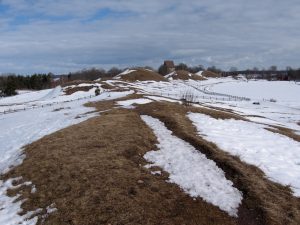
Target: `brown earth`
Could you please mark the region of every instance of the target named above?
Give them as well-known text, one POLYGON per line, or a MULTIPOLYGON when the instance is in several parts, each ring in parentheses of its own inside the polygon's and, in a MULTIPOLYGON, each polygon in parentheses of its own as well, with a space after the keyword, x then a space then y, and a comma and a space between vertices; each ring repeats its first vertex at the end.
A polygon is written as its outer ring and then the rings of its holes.
MULTIPOLYGON (((38 190, 32 195, 29 188, 22 188, 22 197, 28 199, 22 206, 25 211, 46 207, 52 204, 59 210, 47 216, 44 222, 41 214, 38 224, 64 225, 71 224, 78 225, 113 224, 198 224, 221 224, 228 225, 237 223, 236 219, 230 217, 218 208, 199 199, 194 200, 186 194, 176 185, 165 182, 168 176, 165 172, 160 176, 153 176, 149 170, 143 167, 146 163, 142 157, 146 152, 155 148, 156 138, 152 132, 140 118, 138 113, 123 109, 114 109, 108 113, 104 113, 99 117, 94 118, 80 124, 67 128, 48 136, 26 147, 25 152, 27 156, 22 165, 15 168, 6 175, 7 178, 21 176, 26 180, 32 181, 38 190)), ((15 190, 9 194, 16 194, 15 190)))
POLYGON ((121 80, 128 81, 128 82, 143 81, 168 81, 163 76, 153 71, 148 70, 144 69, 133 69, 136 70, 128 74, 122 75, 121 76, 121 80))
POLYGON ((206 77, 210 77, 215 78, 221 77, 220 74, 215 73, 210 71, 203 71, 202 74, 202 76, 206 77))
POLYGON ((184 70, 178 70, 174 72, 176 73, 171 77, 174 79, 189 80, 189 79, 196 80, 206 80, 206 78, 197 75, 184 70))

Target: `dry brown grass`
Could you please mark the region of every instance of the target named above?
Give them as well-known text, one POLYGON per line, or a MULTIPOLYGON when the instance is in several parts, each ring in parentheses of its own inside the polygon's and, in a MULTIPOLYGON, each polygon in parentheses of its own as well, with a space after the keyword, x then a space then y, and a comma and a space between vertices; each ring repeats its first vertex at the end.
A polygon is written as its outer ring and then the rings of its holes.
POLYGON ((136 70, 128 74, 124 75, 121 76, 121 79, 125 81, 131 82, 140 81, 168 81, 163 76, 153 71, 151 71, 144 69, 134 69, 136 70))
MULTIPOLYGON (((186 194, 176 185, 166 182, 168 175, 164 172, 162 176, 154 176, 150 174, 149 170, 144 168, 145 162, 142 156, 149 150, 155 149, 156 138, 152 132, 140 118, 136 112, 122 109, 115 109, 110 112, 82 123, 62 130, 46 137, 26 147, 26 158, 22 164, 6 174, 6 178, 22 176, 26 180, 32 181, 37 189, 37 193, 31 194, 29 188, 22 188, 16 192, 21 192, 23 197, 29 199, 22 204, 22 208, 26 211, 33 210, 37 208, 44 208, 54 203, 58 210, 48 216, 43 224, 64 225, 129 224, 133 225, 138 224, 169 224, 188 225, 192 224, 199 225, 216 224, 223 225, 236 224, 236 220, 230 217, 216 207, 205 202, 200 199, 194 200, 186 194)), ((42 222, 41 215, 38 224, 42 222)), ((9 194, 16 194, 15 190, 9 194)))
POLYGON ((177 70, 175 74, 171 77, 174 79, 189 80, 189 79, 196 80, 207 80, 204 77, 200 76, 197 75, 184 70, 177 70))
POLYGON ((215 78, 221 77, 220 74, 215 73, 210 71, 203 71, 202 74, 202 76, 206 77, 210 77, 215 78))
POLYGON ((105 82, 100 82, 102 88, 109 90, 116 88, 115 87, 105 82))
MULTIPOLYGON (((237 157, 232 156, 218 148, 215 144, 209 142, 198 136, 195 128, 185 114, 190 111, 195 111, 199 110, 188 107, 184 108, 178 104, 168 103, 155 103, 138 106, 139 113, 152 116, 158 118, 165 123, 168 128, 173 131, 175 135, 191 144, 203 153, 210 159, 214 160, 219 167, 225 171, 227 178, 231 180, 238 189, 243 192, 243 204, 239 211, 239 224, 269 224, 274 225, 291 224, 295 225, 300 223, 300 203, 299 199, 292 196, 290 188, 282 186, 267 179, 261 170, 254 166, 248 165, 242 161, 237 157)), ((214 111, 208 112, 204 112, 216 118, 228 118, 229 114, 225 114, 214 111)))
POLYGON ((87 92, 95 86, 82 86, 84 87, 80 87, 68 88, 64 91, 66 95, 70 95, 76 92, 81 91, 87 92))
POLYGON ((273 128, 265 128, 265 129, 275 133, 278 133, 286 136, 296 141, 300 142, 300 135, 296 134, 294 130, 287 128, 286 128, 279 126, 270 126, 273 128))
POLYGON ((217 107, 191 107, 188 109, 192 112, 205 114, 210 116, 216 119, 232 119, 248 121, 247 119, 240 115, 229 109, 224 109, 217 107))

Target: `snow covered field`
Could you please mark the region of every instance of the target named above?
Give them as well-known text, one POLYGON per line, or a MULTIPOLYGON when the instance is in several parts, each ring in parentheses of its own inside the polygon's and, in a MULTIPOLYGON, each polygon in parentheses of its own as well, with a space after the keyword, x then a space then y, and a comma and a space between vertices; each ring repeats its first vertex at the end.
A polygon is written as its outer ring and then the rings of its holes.
POLYGON ((250 81, 248 82, 243 81, 233 82, 225 82, 215 85, 211 85, 210 89, 214 91, 228 94, 237 95, 242 95, 250 98, 254 100, 260 101, 273 99, 277 100, 277 103, 287 106, 294 107, 300 109, 299 97, 300 93, 300 86, 294 82, 290 81, 267 81, 263 80, 257 81, 250 81))

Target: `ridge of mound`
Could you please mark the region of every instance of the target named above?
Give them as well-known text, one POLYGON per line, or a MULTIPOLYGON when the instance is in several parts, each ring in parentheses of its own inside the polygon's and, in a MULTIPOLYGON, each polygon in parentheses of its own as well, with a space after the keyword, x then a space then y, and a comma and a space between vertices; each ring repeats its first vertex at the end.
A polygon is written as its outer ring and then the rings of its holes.
POLYGON ((213 72, 211 71, 203 71, 201 74, 202 76, 207 77, 216 78, 221 77, 221 75, 213 72))
POLYGON ((132 82, 139 81, 168 81, 163 76, 151 70, 147 69, 132 69, 134 70, 129 69, 114 77, 114 79, 120 79, 126 81, 132 82))
POLYGON ((189 80, 189 79, 196 80, 206 80, 206 78, 205 78, 200 75, 194 74, 184 70, 177 70, 165 76, 166 78, 171 79, 169 78, 174 79, 189 80))

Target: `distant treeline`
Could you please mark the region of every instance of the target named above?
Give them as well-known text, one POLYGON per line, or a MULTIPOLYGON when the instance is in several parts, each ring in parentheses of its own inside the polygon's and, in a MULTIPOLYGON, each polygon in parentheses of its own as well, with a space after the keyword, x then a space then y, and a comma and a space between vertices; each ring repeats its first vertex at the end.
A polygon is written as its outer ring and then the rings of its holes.
POLYGON ((107 71, 106 71, 103 69, 99 69, 93 68, 89 69, 85 69, 75 72, 69 73, 68 75, 64 75, 64 77, 66 77, 68 81, 79 80, 95 80, 101 78, 111 78, 121 73, 124 69, 123 70, 116 67, 114 67, 107 71))
POLYGON ((0 95, 4 96, 8 96, 15 95, 16 93, 16 89, 25 89, 40 90, 48 88, 52 87, 51 86, 51 84, 52 74, 48 73, 50 74, 34 74, 30 76, 12 75, 8 75, 0 76, 0 95))
POLYGON ((287 72, 290 79, 291 80, 295 80, 300 81, 300 69, 297 70, 289 69, 287 72))
MULTIPOLYGON (((76 80, 95 80, 101 78, 111 78, 123 72, 127 68, 122 69, 115 67, 108 70, 92 68, 88 69, 84 69, 76 72, 72 72, 67 74, 55 75, 51 73, 45 74, 36 74, 25 76, 10 74, 0 76, 0 96, 8 96, 16 94, 16 89, 26 89, 39 90, 48 88, 52 87, 53 82, 55 78, 63 80, 63 84, 65 82, 76 80)), ((211 66, 206 68, 202 65, 194 66, 189 66, 183 63, 180 63, 174 66, 176 70, 185 70, 191 73, 196 73, 199 71, 209 71, 220 74, 226 74, 230 75, 230 73, 234 74, 238 72, 238 70, 236 67, 232 67, 227 73, 223 71, 214 66, 211 66)), ((289 67, 284 71, 288 74, 288 80, 300 80, 300 69, 293 69, 289 67)), ((264 70, 260 70, 256 68, 245 70, 250 73, 252 72, 254 73, 258 71, 277 71, 277 66, 271 66, 270 69, 264 70)), ((164 75, 163 66, 162 64, 157 70, 147 66, 141 68, 150 69, 164 75)))

